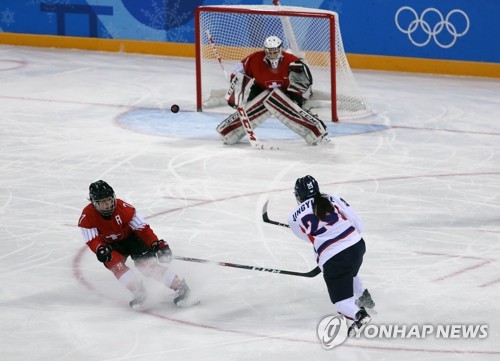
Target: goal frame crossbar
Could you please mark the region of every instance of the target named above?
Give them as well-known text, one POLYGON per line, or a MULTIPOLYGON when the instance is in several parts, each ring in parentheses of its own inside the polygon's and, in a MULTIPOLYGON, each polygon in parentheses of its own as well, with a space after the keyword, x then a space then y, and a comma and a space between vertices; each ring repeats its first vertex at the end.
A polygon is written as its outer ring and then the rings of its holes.
POLYGON ((336 87, 337 85, 335 63, 336 55, 335 36, 336 32, 335 25, 335 16, 331 13, 316 12, 312 11, 311 12, 296 10, 290 10, 282 6, 276 6, 275 10, 244 8, 246 7, 216 6, 198 6, 195 12, 195 32, 196 78, 196 107, 198 112, 203 111, 202 81, 201 77, 202 69, 202 59, 200 19, 200 13, 205 12, 230 13, 251 14, 287 17, 287 16, 317 18, 324 18, 329 20, 330 42, 330 70, 331 112, 332 122, 338 122, 337 101, 337 92, 336 87))

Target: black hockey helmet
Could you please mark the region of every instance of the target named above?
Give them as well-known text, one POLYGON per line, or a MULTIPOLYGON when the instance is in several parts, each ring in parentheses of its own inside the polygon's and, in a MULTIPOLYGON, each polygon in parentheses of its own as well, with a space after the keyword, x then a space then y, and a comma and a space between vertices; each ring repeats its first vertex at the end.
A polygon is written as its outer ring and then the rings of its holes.
POLYGON ((116 206, 116 201, 115 194, 113 188, 109 184, 102 180, 98 180, 98 181, 91 183, 89 187, 89 197, 95 208, 104 216, 108 216, 112 214, 116 206), (100 201, 108 198, 112 198, 112 205, 110 206, 103 205, 100 201))
POLYGON ((318 182, 310 175, 305 176, 297 179, 295 185, 294 192, 298 203, 301 203, 308 199, 316 196, 321 194, 319 188, 318 182))

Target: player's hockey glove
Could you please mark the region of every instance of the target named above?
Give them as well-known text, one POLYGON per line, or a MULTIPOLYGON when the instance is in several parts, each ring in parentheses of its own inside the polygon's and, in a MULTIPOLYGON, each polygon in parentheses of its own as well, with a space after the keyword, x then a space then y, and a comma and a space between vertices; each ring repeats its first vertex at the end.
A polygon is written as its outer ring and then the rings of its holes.
POLYGON ((159 240, 155 242, 154 242, 151 247, 156 254, 157 258, 160 263, 170 263, 172 260, 172 252, 168 244, 163 240, 159 240))
POLYGON ((96 253, 96 255, 98 260, 103 263, 109 262, 111 260, 112 256, 112 250, 110 246, 108 245, 101 245, 97 248, 96 253))

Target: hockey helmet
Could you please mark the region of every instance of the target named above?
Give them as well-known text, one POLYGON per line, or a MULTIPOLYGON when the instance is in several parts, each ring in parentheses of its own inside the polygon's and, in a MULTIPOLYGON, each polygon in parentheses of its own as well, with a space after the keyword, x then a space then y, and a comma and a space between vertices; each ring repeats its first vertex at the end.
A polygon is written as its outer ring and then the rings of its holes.
POLYGON ((299 178, 296 181, 294 191, 296 199, 299 204, 309 199, 321 194, 319 188, 318 182, 310 175, 306 175, 305 177, 299 178))
POLYGON ((96 210, 100 212, 104 216, 108 216, 112 214, 116 206, 116 199, 115 194, 113 188, 109 184, 102 180, 98 180, 98 181, 91 183, 89 187, 89 197, 96 210))
POLYGON ((275 36, 270 36, 265 39, 264 44, 265 58, 272 68, 276 69, 282 57, 282 41, 279 37, 275 36))

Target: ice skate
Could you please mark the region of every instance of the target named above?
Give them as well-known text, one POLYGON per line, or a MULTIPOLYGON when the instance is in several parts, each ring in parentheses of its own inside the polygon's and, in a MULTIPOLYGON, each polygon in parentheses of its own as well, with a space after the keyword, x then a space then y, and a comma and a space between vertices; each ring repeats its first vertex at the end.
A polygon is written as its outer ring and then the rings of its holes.
POLYGON ((348 331, 348 335, 349 337, 353 337, 359 333, 360 333, 364 326, 370 322, 371 318, 364 308, 359 308, 361 309, 357 312, 355 316, 356 318, 350 326, 349 325, 348 331))
POLYGON ((371 295, 367 289, 365 289, 361 296, 355 301, 355 303, 358 307, 362 308, 366 308, 370 309, 374 308, 375 304, 373 300, 372 299, 371 295))
POLYGON ((146 296, 146 292, 143 286, 141 284, 133 293, 133 297, 134 297, 129 303, 130 307, 135 311, 140 311, 144 309, 144 305, 147 297, 146 296))
POLYGON ((199 303, 200 303, 200 301, 192 297, 190 297, 190 290, 185 281, 186 280, 182 280, 179 286, 175 292, 174 301, 173 301, 176 306, 181 308, 183 307, 187 307, 195 305, 199 303))
POLYGON ((332 138, 329 138, 327 134, 325 134, 322 138, 320 142, 323 143, 331 143, 333 144, 332 138))

